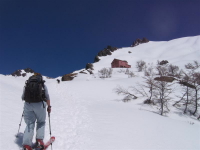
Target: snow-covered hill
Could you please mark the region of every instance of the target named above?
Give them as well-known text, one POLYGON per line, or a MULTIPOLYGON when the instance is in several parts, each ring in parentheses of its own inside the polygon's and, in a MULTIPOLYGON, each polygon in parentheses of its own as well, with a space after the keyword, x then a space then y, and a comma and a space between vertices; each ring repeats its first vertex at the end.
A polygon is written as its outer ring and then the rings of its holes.
MULTIPOLYGON (((170 105, 170 112, 164 116, 160 116, 156 107, 153 107, 143 104, 145 97, 140 97, 127 103, 122 102, 123 96, 118 95, 113 91, 117 86, 121 86, 127 88, 143 81, 143 73, 139 73, 135 67, 136 61, 143 60, 148 63, 152 63, 156 64, 158 60, 167 60, 173 64, 183 68, 186 63, 192 62, 200 59, 200 36, 188 37, 165 42, 151 42, 140 45, 136 47, 123 48, 116 51, 111 55, 104 57, 100 57, 100 62, 94 63, 94 75, 79 73, 72 81, 57 83, 56 79, 51 79, 45 78, 47 86, 49 90, 52 105, 51 122, 52 134, 56 136, 56 140, 53 146, 54 150, 125 150, 131 149, 160 150, 160 149, 171 150, 185 149, 190 150, 200 150, 200 123, 194 116, 184 115, 182 111, 175 108, 170 105), (98 71, 104 67, 108 68, 111 67, 111 63, 114 58, 123 60, 127 60, 132 67, 130 70, 136 74, 135 78, 130 78, 118 69, 113 69, 113 74, 111 78, 101 79, 98 75, 98 71)), ((20 149, 20 140, 16 140, 15 134, 17 134, 21 117, 23 110, 23 103, 21 99, 22 90, 28 77, 16 77, 0 75, 0 138, 0 149, 6 149, 15 150, 20 149)), ((45 140, 49 139, 49 124, 47 120, 46 125, 46 133, 45 140)), ((23 121, 20 131, 23 133, 25 126, 23 121)), ((177 100, 176 94, 172 94, 172 101, 177 100)))
POLYGON ((118 49, 118 50, 113 52, 112 55, 104 56, 100 57, 100 61, 96 63, 93 64, 94 68, 94 74, 104 67, 108 68, 111 67, 111 62, 115 59, 126 60, 131 67, 131 69, 135 72, 137 72, 136 66, 136 62, 142 60, 146 62, 147 64, 150 63, 157 64, 157 61, 167 60, 170 64, 176 65, 180 67, 180 68, 184 68, 185 64, 193 62, 195 60, 199 60, 200 56, 200 36, 196 36, 194 37, 187 37, 178 39, 170 40, 172 41, 153 42, 151 41, 147 43, 138 45, 139 46, 134 47, 130 47, 118 49))

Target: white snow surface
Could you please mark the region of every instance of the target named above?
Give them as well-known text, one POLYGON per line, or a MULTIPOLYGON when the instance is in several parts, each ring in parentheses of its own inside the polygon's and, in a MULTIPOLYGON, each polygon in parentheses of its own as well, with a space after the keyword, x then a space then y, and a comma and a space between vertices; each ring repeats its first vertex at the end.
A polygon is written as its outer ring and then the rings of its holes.
MULTIPOLYGON (((157 109, 143 104, 145 98, 141 97, 126 103, 122 102, 123 97, 116 94, 114 90, 117 86, 121 86, 125 88, 143 82, 142 73, 136 72, 135 63, 139 60, 143 60, 147 62, 156 64, 157 60, 167 60, 171 63, 183 68, 185 64, 195 60, 199 61, 200 55, 200 36, 196 36, 177 39, 165 42, 150 42, 134 47, 123 48, 113 52, 111 56, 100 57, 100 62, 94 63, 94 75, 78 73, 80 71, 74 71, 79 75, 72 81, 66 81, 58 84, 56 79, 48 79, 44 77, 50 95, 52 108, 51 119, 51 124, 52 134, 57 138, 53 144, 53 150, 200 150, 200 122, 194 117, 188 115, 184 115, 182 111, 171 106, 169 113, 164 116, 159 115, 157 109), (113 74, 111 78, 102 79, 98 77, 98 71, 105 67, 107 68, 111 67, 111 63, 114 58, 123 60, 127 60, 132 67, 131 69, 137 76, 133 78, 129 78, 124 73, 120 73, 118 68, 113 69, 113 74), (128 53, 130 51, 133 53, 128 53)), ((16 150, 20 149, 20 142, 18 138, 18 144, 15 136, 18 131, 20 120, 22 115, 24 102, 20 99, 24 85, 29 76, 23 77, 16 77, 0 75, 0 150, 16 150)), ((47 116, 44 142, 49 139, 49 124, 47 116)), ((25 126, 24 119, 19 132, 23 133, 25 126)), ((176 94, 172 94, 172 102, 177 99, 176 94)))

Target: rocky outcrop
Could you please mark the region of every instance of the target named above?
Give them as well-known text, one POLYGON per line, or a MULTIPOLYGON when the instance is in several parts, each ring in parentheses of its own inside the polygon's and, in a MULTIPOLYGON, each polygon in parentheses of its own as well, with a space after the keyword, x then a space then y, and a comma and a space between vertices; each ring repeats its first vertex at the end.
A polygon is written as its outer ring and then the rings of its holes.
POLYGON ((60 80, 65 81, 70 81, 74 79, 75 76, 76 78, 77 73, 69 73, 71 74, 67 74, 61 77, 63 78, 60 80))
POLYGON ((116 51, 118 49, 116 47, 108 46, 106 47, 108 48, 105 48, 99 52, 98 53, 95 57, 94 62, 94 63, 100 61, 99 57, 103 56, 112 55, 112 52, 116 51))
POLYGON ((100 60, 98 56, 95 56, 94 61, 94 63, 97 62, 101 61, 100 60))
POLYGON ((23 70, 27 73, 34 73, 34 69, 33 71, 31 68, 27 68, 23 70))
POLYGON ((163 60, 157 64, 162 65, 166 65, 164 64, 170 63, 166 60, 163 60))
POLYGON ((93 73, 91 69, 87 69, 87 70, 90 74, 94 74, 93 73))
POLYGON ((87 74, 85 71, 86 70, 83 70, 78 73, 87 74))
POLYGON ((24 68, 25 73, 22 73, 22 70, 17 70, 10 75, 14 76, 21 76, 25 77, 26 75, 26 73, 35 73, 35 71, 30 68, 26 68, 25 70, 24 68))
POLYGON ((112 55, 111 51, 109 49, 105 49, 101 51, 98 53, 98 56, 103 56, 112 55))
POLYGON ((95 70, 93 68, 93 64, 91 63, 87 63, 85 68, 86 70, 88 69, 95 70))
POLYGON ((173 82, 175 79, 174 77, 162 76, 160 77, 153 78, 155 79, 153 80, 162 81, 169 82, 173 82))
POLYGON ((139 38, 135 40, 131 46, 134 47, 140 44, 146 43, 150 41, 146 38, 140 39, 139 38))
POLYGON ((179 85, 180 84, 184 86, 186 86, 190 88, 196 89, 197 88, 193 85, 187 82, 183 81, 179 81, 179 85))

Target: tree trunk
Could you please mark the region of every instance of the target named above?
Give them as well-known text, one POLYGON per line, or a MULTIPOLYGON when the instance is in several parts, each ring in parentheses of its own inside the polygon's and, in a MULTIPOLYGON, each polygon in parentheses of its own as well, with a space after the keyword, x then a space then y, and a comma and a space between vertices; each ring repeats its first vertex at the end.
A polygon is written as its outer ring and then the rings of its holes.
POLYGON ((161 104, 161 115, 163 115, 164 106, 164 102, 163 98, 164 94, 164 87, 162 87, 161 98, 160 96, 161 104))
POLYGON ((186 106, 184 112, 185 113, 186 113, 188 104, 188 93, 189 95, 188 90, 188 86, 187 89, 186 93, 187 93, 186 106))
POLYGON ((149 100, 151 101, 153 90, 152 89, 154 88, 150 87, 150 96, 149 100))
POLYGON ((195 96, 195 110, 193 114, 194 116, 197 111, 198 107, 198 97, 197 93, 198 95, 198 91, 199 90, 195 89, 195 93, 196 91, 195 96))

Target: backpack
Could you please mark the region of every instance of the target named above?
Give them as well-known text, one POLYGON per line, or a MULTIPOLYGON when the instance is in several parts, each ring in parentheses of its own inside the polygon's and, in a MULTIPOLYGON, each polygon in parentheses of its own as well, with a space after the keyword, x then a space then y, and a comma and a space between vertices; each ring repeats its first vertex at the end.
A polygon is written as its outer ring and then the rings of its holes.
POLYGON ((45 97, 44 84, 45 81, 43 80, 41 75, 34 75, 30 77, 29 78, 26 82, 25 88, 24 99, 27 102, 31 103, 35 103, 43 101, 45 101, 45 97))

